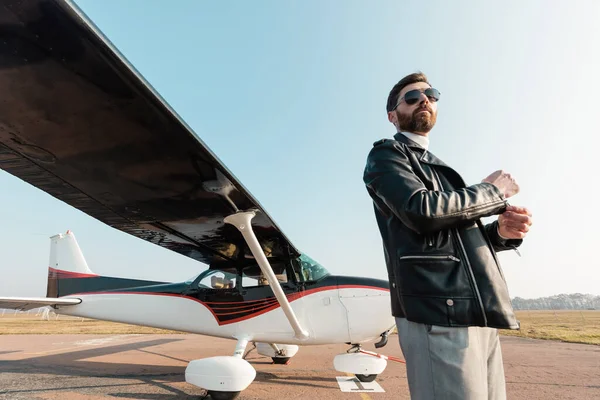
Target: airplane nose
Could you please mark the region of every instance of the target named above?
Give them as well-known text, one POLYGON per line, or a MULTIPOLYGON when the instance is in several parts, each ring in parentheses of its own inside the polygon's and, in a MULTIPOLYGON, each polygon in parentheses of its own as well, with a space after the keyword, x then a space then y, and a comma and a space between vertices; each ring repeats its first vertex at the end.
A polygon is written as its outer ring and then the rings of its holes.
POLYGON ((347 311, 348 324, 350 337, 352 342, 356 343, 368 340, 375 340, 379 339, 383 343, 382 333, 394 326, 395 320, 391 313, 390 291, 381 287, 369 286, 356 287, 345 289, 341 286, 339 292, 341 301, 347 311))

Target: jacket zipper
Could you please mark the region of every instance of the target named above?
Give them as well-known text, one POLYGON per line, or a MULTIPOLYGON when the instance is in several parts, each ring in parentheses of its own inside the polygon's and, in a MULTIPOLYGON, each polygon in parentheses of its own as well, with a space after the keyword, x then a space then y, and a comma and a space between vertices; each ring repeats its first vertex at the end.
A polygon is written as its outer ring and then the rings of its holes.
MULTIPOLYGON (((477 285, 475 279, 465 248, 457 228, 454 228, 450 231, 454 233, 460 248, 460 251, 465 261, 467 272, 479 304, 480 309, 484 324, 484 326, 487 326, 487 319, 481 296, 477 285)), ((431 169, 439 186, 440 190, 443 190, 443 186, 436 171, 432 167, 431 169)))
POLYGON ((462 261, 458 258, 452 255, 430 255, 426 256, 418 255, 409 255, 407 256, 402 256, 398 259, 400 260, 415 259, 423 259, 444 260, 448 260, 456 262, 462 261))

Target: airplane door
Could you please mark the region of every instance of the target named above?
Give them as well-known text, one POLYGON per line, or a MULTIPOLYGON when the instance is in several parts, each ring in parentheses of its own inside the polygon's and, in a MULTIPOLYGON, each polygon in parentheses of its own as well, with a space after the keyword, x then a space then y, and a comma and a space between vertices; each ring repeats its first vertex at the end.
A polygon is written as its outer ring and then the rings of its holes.
POLYGON ((198 281, 193 283, 192 291, 190 295, 197 298, 205 304, 211 311, 218 324, 221 325, 229 322, 236 317, 235 312, 237 307, 243 299, 238 289, 239 281, 236 269, 231 267, 230 269, 216 269, 208 270, 200 276, 198 281))
MULTIPOLYGON (((246 313, 245 329, 259 333, 267 331, 271 333, 279 333, 287 335, 293 334, 293 331, 281 308, 272 288, 258 265, 254 262, 250 262, 241 269, 239 290, 243 301, 243 309, 246 313)), ((270 261, 270 264, 281 288, 290 302, 301 324, 304 320, 302 313, 302 298, 297 295, 301 289, 289 272, 286 263, 270 261)))
MULTIPOLYGON (((241 275, 241 284, 239 289, 242 296, 250 300, 255 300, 267 298, 274 298, 274 294, 266 278, 262 273, 258 265, 254 264, 242 268, 241 275)), ((270 263, 276 277, 285 294, 289 297, 290 295, 299 291, 299 287, 289 275, 285 264, 281 263, 270 263)))

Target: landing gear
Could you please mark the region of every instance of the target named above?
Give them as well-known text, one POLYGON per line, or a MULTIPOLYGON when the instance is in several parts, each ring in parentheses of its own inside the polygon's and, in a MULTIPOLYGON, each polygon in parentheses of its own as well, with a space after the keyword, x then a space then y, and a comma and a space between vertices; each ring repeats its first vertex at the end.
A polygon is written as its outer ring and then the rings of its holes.
POLYGON ((289 361, 292 358, 290 357, 273 357, 272 356, 273 364, 282 365, 286 365, 289 361))
POLYGON ((299 347, 295 345, 286 345, 270 343, 262 343, 258 342, 256 346, 258 353, 264 356, 271 357, 273 361, 273 364, 282 365, 287 365, 289 361, 298 351, 299 347))
POLYGON ((355 374, 356 377, 359 381, 364 382, 373 382, 376 378, 379 375, 375 374, 366 375, 362 374, 355 374))
POLYGON ((354 345, 347 353, 338 355, 334 359, 334 367, 337 371, 341 372, 354 374, 360 382, 371 382, 375 380, 377 376, 383 372, 387 366, 387 362, 386 358, 365 354, 359 345, 354 345))
POLYGON ((238 342, 233 356, 220 356, 191 361, 188 365, 185 372, 185 378, 186 382, 207 390, 213 400, 234 400, 239 394, 239 393, 248 387, 256 377, 256 370, 247 362, 241 358, 249 341, 241 338, 238 342))
POLYGON ((240 391, 236 392, 212 391, 208 391, 208 394, 212 400, 233 400, 239 396, 240 392, 240 391))

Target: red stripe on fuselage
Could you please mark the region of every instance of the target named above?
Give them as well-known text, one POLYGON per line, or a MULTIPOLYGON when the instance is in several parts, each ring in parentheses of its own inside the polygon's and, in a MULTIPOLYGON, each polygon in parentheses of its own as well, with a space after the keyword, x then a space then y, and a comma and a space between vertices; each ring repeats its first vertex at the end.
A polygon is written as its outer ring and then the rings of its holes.
MULTIPOLYGON (((276 300, 276 298, 262 298, 264 299, 253 300, 249 300, 238 302, 228 302, 225 304, 242 304, 255 303, 267 301, 270 301, 271 299, 276 300)), ((224 304, 224 302, 221 302, 207 301, 206 304, 224 304)))
MULTIPOLYGON (((247 311, 251 311, 247 309, 232 309, 221 311, 216 311, 213 309, 214 313, 219 316, 222 317, 220 316, 234 315, 249 312, 247 311)), ((278 305, 274 304, 267 304, 261 307, 255 307, 256 311, 249 315, 255 315, 256 313, 266 309, 272 309, 277 308, 278 305)))
MULTIPOLYGON (((253 308, 262 308, 268 306, 274 305, 278 303, 276 298, 272 298, 261 303, 255 303, 244 305, 237 305, 231 306, 234 302, 226 302, 228 303, 221 302, 220 305, 211 305, 211 308, 217 313, 230 311, 234 310, 241 311, 245 310, 247 311, 253 308)), ((217 302, 212 304, 218 304, 217 302)))

